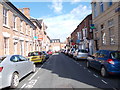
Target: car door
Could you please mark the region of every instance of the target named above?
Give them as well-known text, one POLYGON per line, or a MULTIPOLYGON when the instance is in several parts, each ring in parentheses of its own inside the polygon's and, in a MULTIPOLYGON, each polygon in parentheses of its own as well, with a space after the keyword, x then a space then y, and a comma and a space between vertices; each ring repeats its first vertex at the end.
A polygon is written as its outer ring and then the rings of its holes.
POLYGON ((24 76, 30 72, 31 70, 31 68, 30 61, 28 60, 24 57, 20 55, 18 56, 19 60, 19 61, 22 65, 22 68, 20 65, 20 67, 23 71, 23 76, 24 76))
POLYGON ((15 72, 16 70, 19 74, 20 79, 24 74, 24 70, 23 72, 24 68, 24 66, 22 62, 20 61, 19 60, 19 56, 18 55, 14 55, 9 59, 12 61, 12 65, 14 69, 15 72))
POLYGON ((93 56, 90 61, 92 62, 90 62, 92 66, 92 67, 97 68, 97 67, 96 63, 100 53, 100 51, 98 51, 91 56, 93 56))
POLYGON ((101 65, 105 63, 105 62, 108 58, 108 54, 109 52, 105 50, 101 50, 99 57, 96 59, 96 65, 98 70, 102 69, 101 68, 101 65))

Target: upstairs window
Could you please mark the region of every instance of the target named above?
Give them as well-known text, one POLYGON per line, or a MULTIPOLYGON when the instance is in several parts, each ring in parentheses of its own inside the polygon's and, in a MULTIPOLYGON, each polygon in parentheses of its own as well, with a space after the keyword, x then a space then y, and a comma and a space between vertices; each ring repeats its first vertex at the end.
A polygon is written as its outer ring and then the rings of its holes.
POLYGON ((23 20, 20 20, 20 31, 23 32, 23 20))
POLYGON ((112 1, 113 0, 109 0, 108 4, 108 8, 109 7, 113 4, 112 1))
POLYGON ((7 25, 8 23, 7 24, 8 17, 7 13, 8 15, 8 10, 5 8, 3 8, 3 24, 7 25))
POLYGON ((98 16, 97 15, 97 7, 96 3, 93 4, 94 8, 94 17, 98 16))
POLYGON ((103 2, 100 2, 100 11, 101 13, 104 12, 104 6, 103 2))
POLYGON ((14 14, 13 17, 13 28, 16 29, 17 27, 17 21, 16 23, 17 19, 17 18, 14 14))
POLYGON ((26 23, 26 33, 28 36, 29 27, 28 23, 27 25, 26 23))

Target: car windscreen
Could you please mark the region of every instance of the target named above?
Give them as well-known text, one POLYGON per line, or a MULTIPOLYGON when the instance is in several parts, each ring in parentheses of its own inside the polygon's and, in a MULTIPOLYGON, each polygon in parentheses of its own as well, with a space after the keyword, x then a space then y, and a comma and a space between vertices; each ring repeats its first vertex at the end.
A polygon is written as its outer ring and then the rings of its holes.
POLYGON ((112 52, 111 54, 111 58, 114 59, 119 59, 120 61, 120 52, 116 51, 118 52, 112 52))
POLYGON ((87 50, 78 50, 78 52, 84 53, 88 53, 87 50))
POLYGON ((42 54, 39 52, 32 52, 27 55, 29 56, 37 56, 42 54))
POLYGON ((0 57, 0 63, 6 58, 5 55, 4 57, 0 57))

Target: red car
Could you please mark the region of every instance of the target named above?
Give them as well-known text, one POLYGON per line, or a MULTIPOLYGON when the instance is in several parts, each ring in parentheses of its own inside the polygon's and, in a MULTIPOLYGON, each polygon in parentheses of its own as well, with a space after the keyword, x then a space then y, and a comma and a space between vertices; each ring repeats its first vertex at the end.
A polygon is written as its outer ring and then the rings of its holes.
POLYGON ((46 52, 50 55, 52 55, 52 51, 50 51, 46 52))

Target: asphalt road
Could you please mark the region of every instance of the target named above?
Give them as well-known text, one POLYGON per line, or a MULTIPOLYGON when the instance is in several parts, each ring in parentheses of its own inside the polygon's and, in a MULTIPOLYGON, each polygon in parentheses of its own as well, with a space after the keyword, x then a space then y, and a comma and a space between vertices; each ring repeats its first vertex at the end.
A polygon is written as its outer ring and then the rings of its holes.
POLYGON ((73 59, 65 55, 60 53, 61 54, 55 54, 50 57, 44 64, 37 64, 36 67, 36 72, 32 74, 30 74, 21 80, 21 81, 18 87, 21 90, 24 88, 68 88, 74 90, 72 89, 81 88, 86 88, 90 89, 96 88, 101 90, 101 89, 118 90, 116 89, 120 88, 120 80, 119 76, 111 76, 107 78, 105 78, 101 77, 99 72, 91 68, 90 69, 86 68, 86 65, 84 60, 76 61, 73 59))

